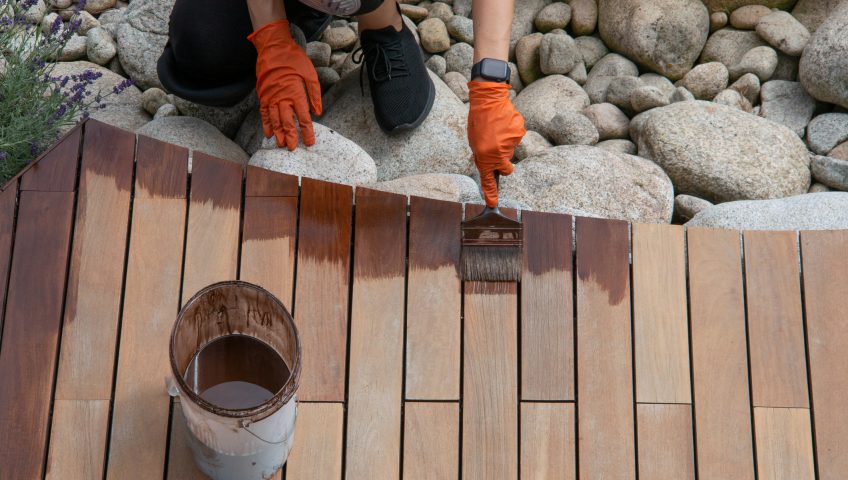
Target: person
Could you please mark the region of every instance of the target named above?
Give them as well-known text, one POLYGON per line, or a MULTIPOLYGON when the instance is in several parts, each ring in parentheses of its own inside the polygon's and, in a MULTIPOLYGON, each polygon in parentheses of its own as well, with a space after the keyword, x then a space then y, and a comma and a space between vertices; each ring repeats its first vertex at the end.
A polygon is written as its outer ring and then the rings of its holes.
MULTIPOLYGON (((317 40, 334 15, 356 17, 362 50, 354 52, 353 62, 362 63, 367 73, 376 122, 388 134, 416 128, 426 119, 434 102, 435 88, 425 66, 422 52, 408 26, 404 23, 396 0, 176 0, 169 19, 168 39, 157 62, 157 72, 164 87, 178 96, 203 105, 230 106, 240 102, 255 88, 259 101, 263 133, 266 138, 275 137, 278 146, 294 150, 298 143, 298 129, 305 145, 314 145, 315 138, 311 114, 322 114, 321 92, 316 71, 304 50, 297 45, 290 30, 290 23, 298 26, 308 41, 317 40)), ((505 176, 513 172, 511 158, 524 133, 524 120, 510 101, 508 55, 514 0, 473 0, 472 8, 475 36, 473 77, 469 83, 468 138, 480 176, 481 188, 487 205, 496 206, 498 201, 495 171, 505 176)))

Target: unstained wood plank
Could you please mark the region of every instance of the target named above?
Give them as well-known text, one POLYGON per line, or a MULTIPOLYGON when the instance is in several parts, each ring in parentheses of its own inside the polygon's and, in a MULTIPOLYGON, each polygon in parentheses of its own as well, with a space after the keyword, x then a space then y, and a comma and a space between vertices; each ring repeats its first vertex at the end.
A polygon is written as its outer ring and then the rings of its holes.
POLYGON ((809 408, 809 402, 801 295, 798 251, 795 232, 748 231, 744 233, 745 267, 752 395, 754 406, 809 408))
POLYGON ((633 295, 636 395, 637 402, 654 403, 691 403, 686 279, 683 226, 647 224, 633 224, 632 240, 633 264, 633 295))
POLYGON ((353 285, 350 334, 350 357, 347 413, 346 478, 351 479, 392 478, 399 476, 400 455, 402 384, 403 375, 404 285, 406 246, 406 196, 359 188, 356 192, 356 223, 355 227, 353 285))
POLYGON ((170 403, 164 380, 171 375, 168 348, 170 333, 178 311, 185 226, 187 166, 188 150, 139 135, 138 141, 135 191, 130 248, 126 277, 125 295, 115 390, 107 476, 114 479, 161 478, 164 473, 170 403))
POLYGON ((576 222, 577 274, 577 378, 579 458, 579 472, 582 479, 613 478, 635 478, 635 463, 632 354, 630 311, 629 246, 628 223, 621 221, 578 217, 576 222))
POLYGON ((699 479, 730 479, 754 479, 753 450, 752 445, 742 270, 739 231, 690 227, 688 231, 689 280, 695 416, 696 446, 699 479))
POLYGON ((309 401, 344 401, 345 391, 346 350, 349 285, 349 268, 352 210, 352 187, 304 178, 302 179, 298 251, 298 261, 294 315, 301 339, 303 359, 299 398, 309 401))
POLYGON ((640 480, 686 480, 695 478, 693 431, 691 404, 637 404, 638 456, 639 476, 640 480))
POLYGON ((339 403, 299 403, 295 431, 295 440, 286 465, 286 480, 305 480, 326 479, 330 480, 341 479, 341 474, 343 439, 343 425, 344 421, 343 404, 339 403))
POLYGON ((561 403, 523 402, 521 406, 521 479, 526 480, 571 480, 576 478, 576 455, 574 403, 561 403))
POLYGON ((410 201, 409 263, 407 305, 406 397, 412 399, 445 400, 459 400, 460 385, 461 301, 461 284, 458 267, 460 251, 460 224, 462 220, 462 206, 457 203, 414 197, 410 201))
POLYGON ((458 462, 459 442, 459 405, 455 402, 407 402, 405 405, 404 424, 403 478, 407 480, 454 480, 458 478, 459 468, 458 462))
POLYGON ((522 372, 521 398, 527 400, 574 400, 573 311, 572 259, 572 216, 532 212, 524 212, 522 219, 524 226, 524 266, 522 275, 521 302, 521 364, 522 372))
POLYGON ((810 411, 805 408, 777 408, 755 407, 754 411, 756 435, 758 478, 762 480, 811 480, 815 478, 810 420, 810 411))
POLYGON ((104 125, 96 121, 87 121, 86 125, 80 124, 72 128, 67 134, 23 172, 20 187, 22 191, 30 190, 37 191, 59 191, 70 192, 74 191, 81 141, 84 129, 90 126, 98 127, 104 125))
POLYGON ((7 289, 7 283, 11 261, 14 232, 16 207, 18 191, 18 180, 14 180, 13 182, 7 185, 6 189, 0 192, 0 300, 0 334, 0 348, 2 348, 2 338, 5 310, 5 305, 7 289))
POLYGON ((20 194, 19 218, 17 226, 0 356, 0 439, 0 476, 12 479, 42 477, 45 458, 57 351, 62 319, 62 309, 74 200, 74 192, 41 192, 27 191, 20 194))
POLYGON ((848 413, 845 400, 848 389, 848 304, 848 254, 848 231, 830 231, 801 232, 805 304, 809 353, 815 439, 819 478, 823 480, 843 479, 848 470, 848 413))
POLYGON ((57 403, 51 432, 49 473, 67 472, 66 478, 102 478, 108 423, 108 405, 111 400, 120 303, 126 251, 136 136, 130 132, 98 122, 87 123, 82 161, 71 263, 68 281, 60 358, 55 398, 57 403), (56 435, 64 435, 76 428, 78 441, 70 442, 56 435), (93 463, 90 455, 79 455, 80 450, 92 453, 99 461, 93 463), (94 402, 106 401, 106 408, 94 402))

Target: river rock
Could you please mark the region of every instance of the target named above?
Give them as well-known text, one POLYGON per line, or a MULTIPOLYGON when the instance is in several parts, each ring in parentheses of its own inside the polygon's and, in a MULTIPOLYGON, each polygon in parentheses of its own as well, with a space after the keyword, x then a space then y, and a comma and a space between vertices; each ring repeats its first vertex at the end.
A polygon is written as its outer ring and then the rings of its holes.
POLYGON ((464 76, 457 72, 447 72, 443 79, 445 83, 462 102, 469 102, 469 91, 468 82, 464 76))
POLYGON ((179 112, 174 105, 169 103, 166 103, 161 105, 153 115, 153 121, 161 118, 168 117, 179 116, 179 112))
POLYGON ((589 146, 560 146, 548 149, 536 156, 528 158, 517 164, 512 175, 501 178, 500 194, 503 198, 527 205, 531 210, 554 212, 566 212, 577 209, 608 218, 614 218, 646 223, 666 223, 670 222, 673 206, 673 187, 667 176, 656 164, 636 156, 620 154, 589 146))
POLYGON ((519 161, 538 154, 551 147, 551 143, 543 136, 539 133, 532 130, 527 130, 521 141, 515 150, 515 158, 519 161))
POLYGON ((779 199, 729 202, 710 207, 697 214, 693 219, 686 223, 687 228, 695 226, 744 230, 838 230, 848 228, 848 192, 825 192, 800 195, 779 199))
POLYGON ((682 194, 675 197, 675 201, 674 212, 676 217, 685 222, 693 218, 698 213, 712 206, 713 204, 706 200, 689 195, 682 194))
POLYGON ((522 0, 515 2, 515 7, 511 29, 509 57, 514 59, 514 53, 515 47, 519 40, 533 31, 534 24, 534 20, 538 14, 544 7, 550 3, 550 0, 522 0))
POLYGON ((616 153, 632 155, 637 155, 637 148, 635 144, 629 140, 623 139, 610 139, 597 143, 595 147, 611 152, 616 153))
POLYGON ((568 72, 567 76, 573 80, 581 86, 585 84, 588 78, 587 71, 583 62, 582 61, 578 61, 573 69, 569 72, 568 72))
POLYGON ((672 103, 696 100, 694 96, 689 90, 684 87, 680 86, 675 89, 671 96, 670 101, 672 103))
POLYGON ((554 74, 568 74, 580 60, 581 56, 572 37, 571 37, 561 30, 556 30, 543 36, 540 46, 540 68, 542 72, 547 75, 554 74))
POLYGON ((446 51, 450 48, 450 38, 446 27, 443 21, 438 18, 428 18, 419 24, 418 28, 422 46, 424 50, 430 53, 438 53, 446 51))
POLYGON ((467 108, 435 74, 429 73, 437 90, 433 107, 426 120, 414 130, 387 135, 380 129, 376 122, 367 82, 364 83, 365 95, 360 92, 358 72, 341 79, 333 89, 337 98, 327 107, 318 121, 359 145, 373 158, 377 166, 377 181, 384 181, 406 176, 432 172, 470 174, 473 168, 467 137, 467 108))
POLYGON ((607 55, 609 51, 603 41, 596 37, 592 36, 584 36, 575 38, 575 43, 580 53, 584 63, 587 69, 591 69, 596 63, 607 55))
POLYGON ((464 75, 466 79, 470 81, 471 77, 471 71, 473 64, 473 54, 474 50, 472 46, 466 43, 459 42, 451 46, 445 55, 446 64, 448 72, 458 72, 464 75))
POLYGON ((807 143, 812 151, 820 155, 826 155, 839 144, 848 140, 848 114, 844 113, 829 113, 817 116, 809 123, 807 131, 807 143))
POLYGON ((145 110, 151 114, 155 114, 162 105, 169 103, 166 92, 156 87, 145 90, 142 94, 142 103, 145 110))
POLYGON ((366 185, 368 188, 395 193, 455 202, 481 204, 483 200, 477 183, 470 177, 465 175, 436 173, 428 173, 404 177, 393 180, 366 185))
POLYGON ((258 110, 258 98, 254 89, 240 101, 233 106, 223 107, 209 106, 192 102, 176 95, 169 95, 170 102, 174 104, 183 115, 196 117, 204 120, 214 126, 229 138, 233 137, 251 110, 258 110))
POLYGON ((807 28, 786 11, 776 11, 759 19, 756 28, 757 33, 772 46, 776 49, 788 55, 795 56, 800 56, 811 36, 807 28))
POLYGON ((115 43, 110 34, 104 29, 100 27, 96 27, 88 31, 86 38, 86 54, 89 60, 100 65, 106 65, 114 58, 117 52, 115 43))
POLYGON ((729 21, 734 28, 745 30, 753 30, 755 29, 760 18, 768 15, 772 13, 771 9, 763 5, 746 5, 735 10, 731 13, 729 21))
POLYGON ((546 133, 555 145, 593 145, 597 143, 599 139, 599 133, 591 121, 581 113, 565 111, 554 116, 547 128, 546 133))
POLYGON ((123 67, 127 73, 140 88, 145 89, 152 87, 162 88, 156 69, 158 59, 161 54, 168 39, 168 26, 170 16, 175 0, 148 0, 132 2, 126 9, 125 23, 119 24, 117 31, 117 54, 123 67))
POLYGON ((732 12, 739 8, 749 5, 762 5, 771 8, 788 9, 793 7, 798 0, 703 0, 711 12, 718 11, 732 12))
POLYGON ((544 132, 547 126, 556 114, 566 111, 579 112, 590 104, 588 96, 584 90, 575 82, 569 78, 561 75, 552 75, 538 80, 525 87, 515 99, 514 104, 518 111, 524 116, 527 129, 544 132))
POLYGON ((633 111, 640 113, 647 110, 668 105, 670 102, 669 97, 656 87, 648 86, 644 86, 634 90, 631 94, 630 100, 633 111))
POLYGON ((717 61, 722 63, 729 68, 739 63, 742 58, 747 52, 756 47, 768 45, 755 31, 748 31, 738 30, 731 28, 724 28, 713 33, 708 39, 699 59, 699 63, 705 63, 717 61))
POLYGON ((721 91, 727 87, 729 75, 728 70, 725 65, 719 62, 710 62, 697 66, 688 72, 682 79, 682 86, 688 90, 698 99, 712 99, 721 91))
POLYGON ((473 46, 474 40, 473 21, 469 18, 459 15, 455 15, 446 22, 447 30, 451 37, 455 38, 458 41, 467 43, 473 46))
POLYGON ((534 21, 534 24, 537 30, 543 32, 548 32, 555 29, 565 29, 571 20, 572 10, 568 4, 560 2, 555 2, 544 7, 537 15, 534 21))
POLYGON ((710 14, 710 32, 713 32, 725 27, 728 23, 728 15, 724 12, 714 12, 710 14))
POLYGON ((817 193, 833 191, 830 188, 825 185, 821 183, 815 182, 813 182, 810 187, 810 188, 807 193, 817 193))
POLYGON ((435 2, 427 7, 428 11, 428 18, 438 18, 445 22, 454 16, 451 6, 446 3, 439 2, 435 2))
POLYGON ((737 64, 729 68, 730 78, 734 81, 746 73, 754 73, 763 82, 770 80, 776 69, 778 61, 777 53, 770 47, 763 46, 761 47, 756 47, 748 51, 737 64))
POLYGON ((137 130, 138 134, 181 146, 240 164, 245 164, 249 157, 237 144, 225 136, 212 125, 198 118, 182 116, 165 116, 151 121, 137 130))
POLYGON ((847 141, 832 149, 828 154, 830 157, 848 161, 848 141, 847 141))
POLYGON ((446 62, 443 56, 439 55, 432 55, 425 63, 428 69, 436 74, 439 78, 443 78, 446 73, 446 62))
POLYGON ((752 105, 749 100, 740 94, 739 91, 732 89, 725 89, 717 95, 712 101, 715 103, 738 109, 748 113, 752 113, 752 105))
POLYGON ((619 139, 625 139, 629 138, 629 129, 630 119, 619 108, 612 104, 608 103, 598 103, 586 107, 582 112, 592 123, 598 132, 600 140, 619 139))
POLYGON ((788 128, 732 108, 709 102, 695 101, 675 103, 666 107, 651 110, 643 114, 647 116, 638 134, 638 148, 640 156, 651 159, 664 168, 676 186, 678 193, 690 194, 713 201, 722 202, 743 199, 758 199, 783 197, 806 192, 810 184, 809 155, 804 143, 788 128))
POLYGON ((761 88, 761 84, 758 77, 751 73, 749 73, 742 76, 732 84, 731 84, 729 88, 737 91, 749 101, 753 105, 759 99, 761 88))
POLYGON ((801 58, 799 69, 799 77, 806 90, 816 99, 848 108, 848 32, 845 28, 848 24, 848 1, 834 11, 831 16, 822 24, 811 38, 806 47, 801 58))
POLYGON ((355 32, 346 26, 340 27, 330 27, 325 30, 322 35, 321 41, 328 44, 334 50, 345 50, 350 48, 357 42, 357 36, 355 32))
POLYGON ((674 93, 676 87, 670 80, 658 74, 652 73, 646 73, 639 76, 640 79, 644 85, 654 87, 658 89, 668 98, 674 93))
POLYGON ((845 0, 799 0, 795 7, 792 11, 792 15, 796 18, 813 34, 825 20, 838 8, 845 4, 845 0))
POLYGON ((570 0, 571 12, 571 27, 574 35, 579 36, 591 35, 595 30, 597 23, 598 13, 597 0, 570 0))
POLYGON ((780 80, 773 80, 762 84, 760 116, 772 121, 785 125, 801 137, 804 137, 805 130, 812 117, 816 107, 816 101, 808 95, 799 82, 792 82, 780 80))
POLYGON ((848 191, 848 161, 827 156, 816 155, 812 157, 811 166, 811 171, 813 178, 825 185, 834 189, 844 191, 848 191))
POLYGON ((631 103, 631 96, 634 91, 645 86, 638 77, 626 76, 621 76, 612 78, 606 90, 604 101, 612 104, 620 108, 626 113, 630 114, 634 113, 631 103))
POLYGON ((544 36, 542 33, 535 33, 524 37, 517 43, 515 50, 516 62, 521 79, 525 84, 529 84, 543 76, 540 65, 540 55, 541 43, 544 36))
POLYGON ((675 80, 679 79, 693 66, 705 44, 709 31, 709 13, 700 0, 599 0, 599 14, 598 27, 601 37, 607 45, 615 51, 623 53, 644 66, 675 80))

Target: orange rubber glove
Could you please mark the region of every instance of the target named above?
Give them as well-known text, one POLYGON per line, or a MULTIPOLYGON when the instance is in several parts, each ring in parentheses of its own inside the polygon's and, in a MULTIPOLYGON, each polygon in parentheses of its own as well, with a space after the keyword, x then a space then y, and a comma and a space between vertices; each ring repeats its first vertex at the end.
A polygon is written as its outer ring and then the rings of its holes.
POLYGON ((515 108, 509 98, 510 85, 498 82, 472 81, 468 82, 470 103, 467 132, 470 146, 474 154, 474 161, 480 173, 481 184, 486 205, 493 208, 498 205, 498 187, 494 176, 495 170, 505 176, 513 173, 513 166, 510 160, 513 156, 515 147, 519 144, 526 131, 523 117, 515 108))
POLYGON ((298 137, 296 125, 294 120, 296 116, 305 145, 314 145, 315 138, 309 106, 317 116, 322 112, 321 91, 316 71, 304 50, 297 45, 290 33, 288 20, 282 19, 270 22, 248 35, 247 39, 253 43, 258 53, 256 65, 256 90, 260 104, 260 111, 264 135, 267 139, 275 135, 278 147, 286 146, 291 151, 297 147, 298 137))

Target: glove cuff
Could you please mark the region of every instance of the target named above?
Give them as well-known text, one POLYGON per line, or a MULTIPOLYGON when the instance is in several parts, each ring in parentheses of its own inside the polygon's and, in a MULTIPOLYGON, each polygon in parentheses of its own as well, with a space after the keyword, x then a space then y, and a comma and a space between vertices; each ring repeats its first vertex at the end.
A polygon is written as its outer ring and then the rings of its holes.
POLYGON ((261 49, 271 39, 283 39, 286 43, 294 41, 290 31, 290 25, 288 19, 280 19, 269 22, 250 34, 245 38, 255 45, 257 49, 261 49))

